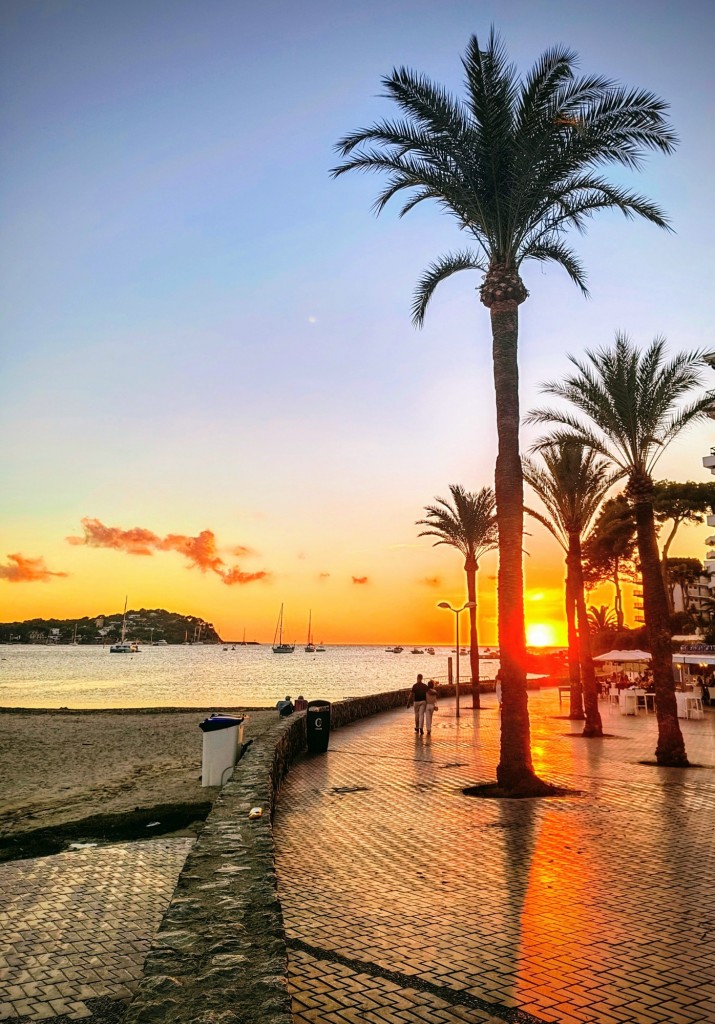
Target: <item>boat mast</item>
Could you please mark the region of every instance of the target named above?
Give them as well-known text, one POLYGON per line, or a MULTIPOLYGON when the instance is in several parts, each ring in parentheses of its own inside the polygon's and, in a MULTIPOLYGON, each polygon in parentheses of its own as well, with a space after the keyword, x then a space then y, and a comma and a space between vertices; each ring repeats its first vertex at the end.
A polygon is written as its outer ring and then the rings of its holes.
POLYGON ((280 607, 279 619, 274 634, 273 643, 273 647, 282 645, 283 612, 283 602, 280 607), (276 637, 278 637, 278 643, 276 646, 276 637))

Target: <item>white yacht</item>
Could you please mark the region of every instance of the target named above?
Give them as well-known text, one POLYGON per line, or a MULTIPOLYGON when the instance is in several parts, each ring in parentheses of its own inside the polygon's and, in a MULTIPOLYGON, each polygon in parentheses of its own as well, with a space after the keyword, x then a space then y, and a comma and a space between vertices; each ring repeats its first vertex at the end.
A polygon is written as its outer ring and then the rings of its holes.
POLYGON ((126 640, 126 621, 127 597, 125 597, 125 603, 122 622, 121 636, 120 641, 111 645, 109 649, 109 653, 121 653, 128 654, 139 653, 139 648, 137 644, 126 640))
POLYGON ((283 643, 283 604, 281 604, 279 618, 274 635, 272 649, 275 654, 292 654, 295 650, 295 644, 283 643))

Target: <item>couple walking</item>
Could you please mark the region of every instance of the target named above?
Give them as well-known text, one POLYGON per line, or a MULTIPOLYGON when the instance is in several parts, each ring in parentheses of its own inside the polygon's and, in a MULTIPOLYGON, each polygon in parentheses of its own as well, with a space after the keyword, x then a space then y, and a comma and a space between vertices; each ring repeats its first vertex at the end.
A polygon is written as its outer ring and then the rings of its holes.
POLYGON ((417 679, 411 690, 407 706, 414 706, 415 732, 422 735, 426 727, 427 735, 431 734, 432 717, 437 705, 437 692, 434 681, 430 679, 427 684, 424 683, 422 674, 418 674, 417 679))

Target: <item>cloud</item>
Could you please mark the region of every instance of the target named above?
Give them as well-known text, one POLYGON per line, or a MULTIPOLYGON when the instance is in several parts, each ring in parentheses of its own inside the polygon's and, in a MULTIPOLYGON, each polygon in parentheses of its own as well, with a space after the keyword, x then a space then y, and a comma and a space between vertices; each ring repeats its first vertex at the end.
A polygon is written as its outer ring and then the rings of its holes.
POLYGON ((352 576, 352 580, 353 584, 363 585, 368 583, 368 577, 364 576, 360 577, 352 576))
POLYGON ((52 577, 68 577, 66 572, 55 572, 48 569, 42 557, 30 558, 15 552, 15 554, 8 554, 9 564, 0 565, 0 578, 12 583, 23 582, 49 582, 52 577))
MULTIPOLYGON (((66 537, 69 544, 101 548, 108 548, 139 556, 151 556, 158 551, 174 551, 183 555, 191 566, 205 572, 213 572, 227 585, 245 584, 270 577, 270 573, 263 571, 252 573, 243 572, 238 566, 228 567, 218 552, 215 535, 211 530, 204 530, 195 537, 178 534, 170 534, 162 537, 145 528, 137 527, 125 530, 119 527, 106 526, 96 519, 87 517, 82 520, 84 535, 66 537)), ((234 555, 246 555, 251 550, 242 546, 234 546, 231 550, 234 555)))
POLYGON ((441 577, 436 576, 432 577, 427 577, 423 578, 420 582, 424 585, 431 588, 437 588, 442 585, 442 581, 441 577))
POLYGON ((264 571, 252 573, 243 572, 238 566, 223 570, 219 574, 226 585, 245 584, 257 581, 258 580, 265 579, 271 575, 264 571))
POLYGON ((97 519, 85 518, 81 521, 84 532, 84 537, 71 536, 66 538, 70 544, 121 550, 134 555, 151 556, 155 548, 161 543, 160 538, 154 533, 148 530, 137 527, 127 530, 105 526, 97 519))

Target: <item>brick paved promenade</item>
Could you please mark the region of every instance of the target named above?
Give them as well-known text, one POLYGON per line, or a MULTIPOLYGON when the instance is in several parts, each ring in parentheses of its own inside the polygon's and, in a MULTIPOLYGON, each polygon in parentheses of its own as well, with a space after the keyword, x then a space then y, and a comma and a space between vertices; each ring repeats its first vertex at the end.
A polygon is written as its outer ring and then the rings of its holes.
POLYGON ((558 1022, 562 1024, 707 1024, 715 1019, 715 712, 707 712, 705 720, 681 722, 690 758, 710 767, 678 771, 640 765, 638 760, 654 758, 655 717, 625 718, 602 709, 605 729, 617 738, 590 741, 576 736, 578 725, 560 719, 555 690, 529 696, 535 766, 544 777, 584 794, 548 801, 474 800, 460 794, 463 786, 493 779, 498 753, 498 715, 488 695, 489 709, 455 719, 453 702, 441 702, 431 738, 416 738, 408 711, 391 712, 333 732, 328 754, 306 759, 293 766, 282 790, 275 822, 280 890, 289 941, 289 978, 296 1024, 455 1024, 459 1022, 558 1022))
POLYGON ((172 895, 180 871, 193 840, 185 838, 160 839, 84 849, 47 857, 8 863, 0 866, 0 888, 3 894, 0 916, 0 1020, 20 1024, 18 1018, 35 1022, 60 1017, 72 1020, 107 1016, 117 1018, 138 983, 148 948, 172 895))

